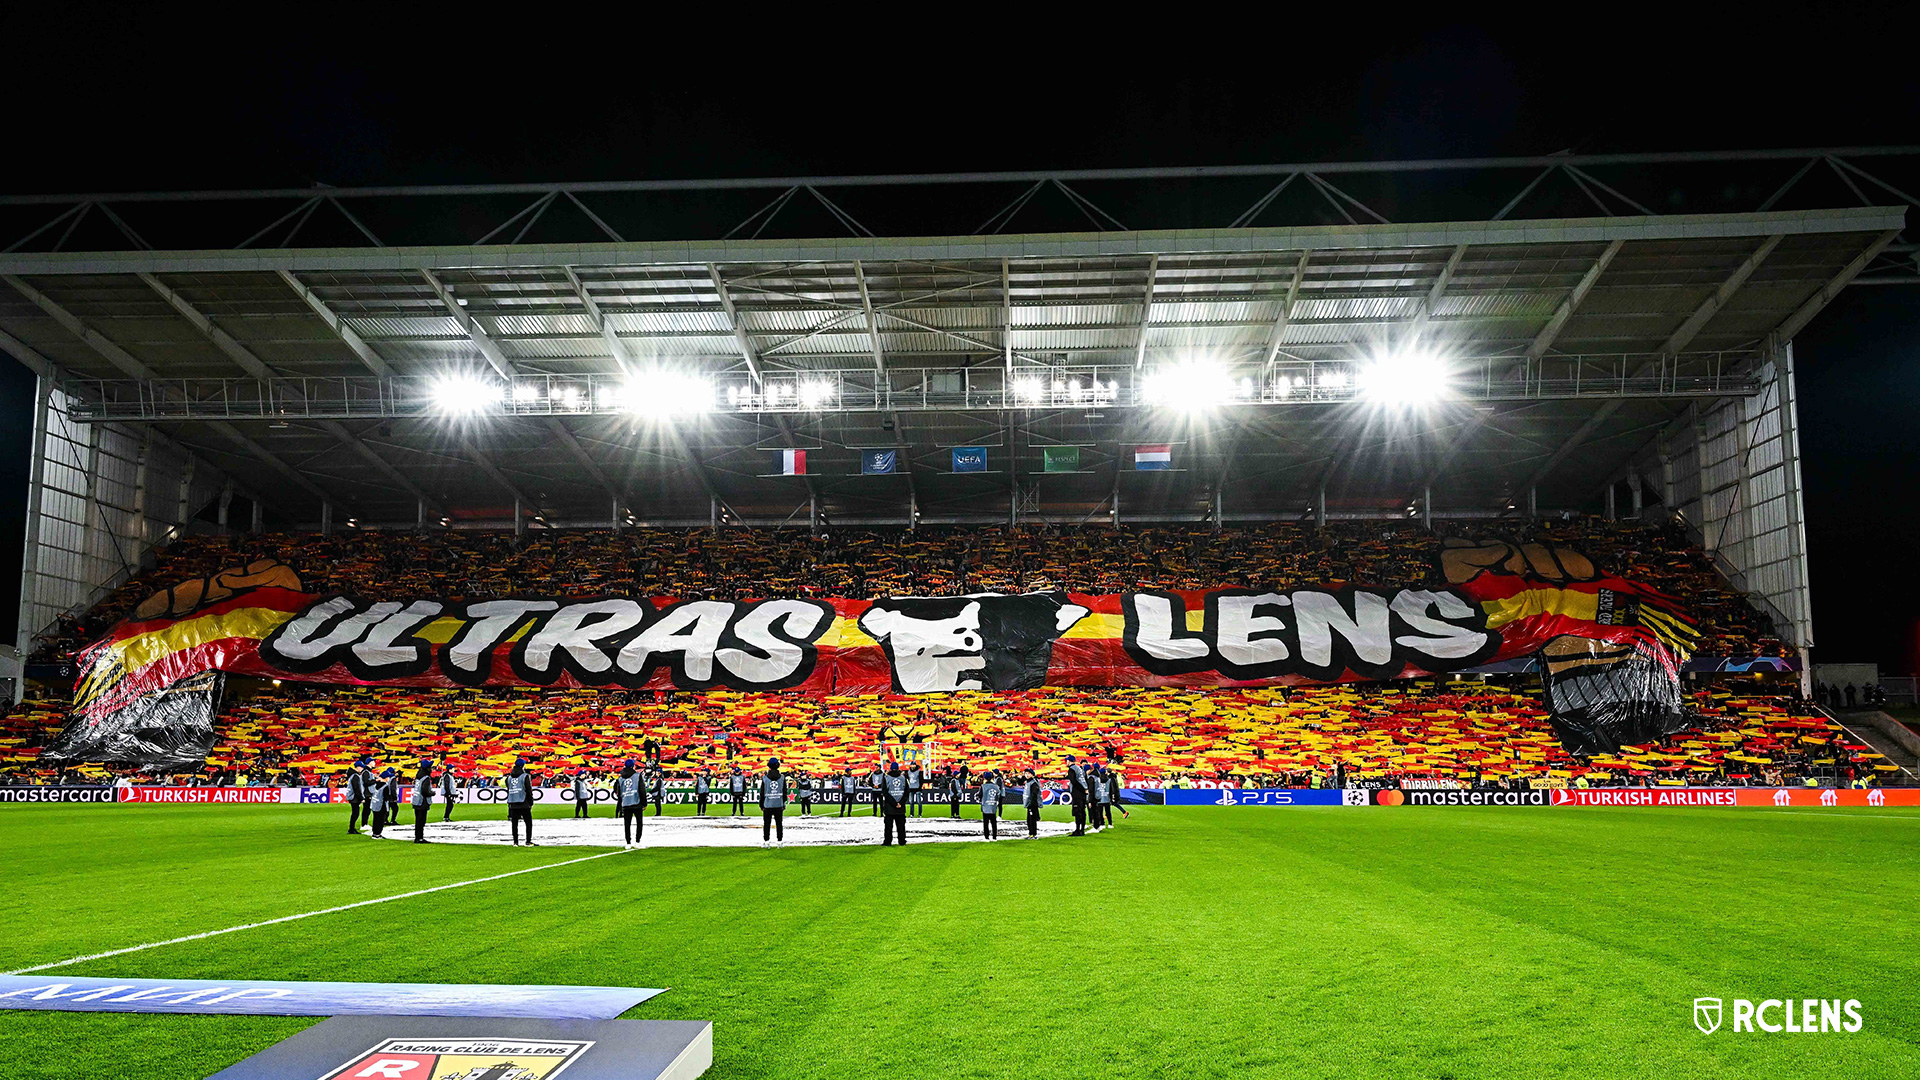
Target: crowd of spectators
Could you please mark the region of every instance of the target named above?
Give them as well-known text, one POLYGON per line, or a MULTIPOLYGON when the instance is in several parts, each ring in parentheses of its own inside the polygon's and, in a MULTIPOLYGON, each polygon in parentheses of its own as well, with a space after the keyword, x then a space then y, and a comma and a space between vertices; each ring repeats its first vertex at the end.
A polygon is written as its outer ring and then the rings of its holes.
MULTIPOLYGON (((524 755, 546 774, 613 767, 629 756, 648 755, 678 774, 777 757, 815 776, 870 764, 884 743, 930 744, 940 760, 979 769, 1059 769, 1068 753, 1091 754, 1120 768, 1130 784, 1453 781, 1489 784, 1627 783, 1774 783, 1811 775, 1839 778, 1893 770, 1825 719, 1780 698, 1709 694, 1696 700, 1700 729, 1604 758, 1576 759, 1558 746, 1534 686, 1466 681, 1250 690, 1049 689, 1019 693, 817 698, 793 694, 267 686, 234 679, 214 751, 192 782, 326 780, 364 752, 393 763, 445 757, 467 777, 491 777, 524 755)), ((157 552, 155 563, 40 650, 39 661, 68 659, 154 591, 254 559, 273 556, 296 568, 308 592, 461 601, 525 594, 694 597, 943 595, 1063 589, 1081 592, 1437 582, 1438 538, 1413 522, 1312 525, 1284 523, 1211 531, 1204 527, 832 530, 819 538, 797 529, 533 531, 522 537, 486 531, 356 531, 184 538, 157 552)), ((1703 655, 1782 655, 1762 616, 1729 587, 1677 526, 1585 519, 1505 525, 1505 535, 1554 541, 1587 553, 1602 570, 1679 596, 1701 622, 1703 655)), ((32 697, 0 722, 0 782, 54 778, 37 753, 67 720, 64 700, 32 697)))
MULTIPOLYGON (((1143 589, 1277 588, 1346 583, 1396 586, 1435 582, 1439 538, 1410 521, 1330 524, 1278 523, 1210 531, 1206 526, 836 529, 814 538, 803 529, 533 530, 518 538, 503 531, 371 531, 186 537, 155 553, 155 563, 37 650, 37 660, 68 660, 155 591, 257 558, 274 556, 296 568, 310 593, 343 592, 374 599, 472 600, 524 595, 706 598, 931 596, 1058 589, 1098 594, 1143 589)), ((1580 519, 1501 524, 1502 535, 1559 542, 1588 554, 1602 570, 1679 596, 1700 622, 1702 656, 1785 656, 1763 616, 1734 591, 1677 525, 1580 519)))
MULTIPOLYGON (((240 690, 222 711, 218 742, 196 782, 337 778, 363 753, 395 766, 443 758, 464 778, 496 778, 521 757, 541 777, 556 779, 585 768, 601 774, 629 758, 657 760, 670 777, 741 766, 750 772, 775 755, 790 769, 817 776, 870 767, 882 755, 930 750, 935 764, 1058 774, 1069 754, 1109 763, 1133 786, 1314 786, 1432 781, 1488 785, 1795 784, 1809 777, 1835 782, 1898 771, 1825 717, 1789 698, 1700 691, 1688 703, 1699 715, 1697 728, 1603 757, 1570 756, 1555 737, 1535 688, 1468 681, 1223 690, 1053 688, 1005 694, 834 697, 706 692, 271 686, 240 690)), ((46 783, 57 774, 37 765, 38 748, 66 719, 60 703, 35 700, 0 725, 0 775, 46 783)), ((104 778, 108 772, 84 769, 70 776, 104 778)))

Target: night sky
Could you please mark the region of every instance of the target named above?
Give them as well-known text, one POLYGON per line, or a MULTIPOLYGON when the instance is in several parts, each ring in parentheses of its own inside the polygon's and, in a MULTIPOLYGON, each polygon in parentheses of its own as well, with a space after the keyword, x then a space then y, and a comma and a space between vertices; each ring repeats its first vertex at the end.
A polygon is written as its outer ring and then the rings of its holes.
MULTIPOLYGON (((1901 34, 1880 11, 1754 9, 1746 29, 1676 30, 1669 8, 1536 14, 1532 31, 1510 21, 1413 23, 1396 16, 1319 25, 1296 17, 1206 15, 1206 26, 1184 35, 1166 15, 1115 9, 1062 22, 961 8, 883 19, 881 37, 864 36, 854 10, 784 24, 747 11, 678 23, 608 20, 586 9, 487 16, 484 31, 448 30, 458 12, 410 27, 394 6, 331 5, 296 17, 276 11, 253 37, 235 37, 231 18, 200 20, 176 5, 137 13, 71 3, 0 8, 9 96, 0 189, 11 192, 650 178, 1242 163, 1586 152, 1895 144, 1920 141, 1920 67, 1887 57, 1901 34), (1608 24, 1568 27, 1569 16, 1608 24)), ((1910 476, 1920 457, 1920 286, 1849 289, 1796 341, 1816 628, 1822 661, 1876 660, 1885 671, 1913 672, 1920 661, 1920 610, 1909 568, 1885 560, 1920 535, 1910 476)), ((0 365, 0 538, 0 565, 17 566, 33 379, 11 363, 0 365)), ((1132 225, 1222 223, 1238 209, 1199 204, 1116 211, 1132 225)), ((1687 210, 1750 209, 1757 199, 1733 191, 1684 193, 1687 210)), ((922 207, 875 207, 883 233, 911 223, 922 207)), ((0 573, 0 621, 11 621, 18 574, 0 573)))

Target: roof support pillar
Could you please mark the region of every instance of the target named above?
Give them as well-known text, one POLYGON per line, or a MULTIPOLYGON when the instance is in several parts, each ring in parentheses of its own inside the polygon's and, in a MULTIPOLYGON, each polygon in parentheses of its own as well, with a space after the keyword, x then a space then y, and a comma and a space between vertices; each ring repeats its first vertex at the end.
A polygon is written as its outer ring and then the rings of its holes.
POLYGON ((1147 269, 1142 311, 1136 330, 1136 345, 1134 366, 1136 370, 1143 368, 1147 339, 1147 335, 1154 299, 1159 258, 1158 254, 1150 255, 1147 269))
POLYGON ((1311 252, 1303 251, 1297 260, 1290 284, 1275 322, 1269 333, 1265 359, 1269 368, 1275 362, 1283 336, 1298 298, 1311 252))
MULTIPOLYGON (((192 512, 191 499, 191 492, 197 460, 193 455, 188 454, 182 472, 179 485, 177 512, 175 516, 176 533, 188 523, 192 512)), ((324 500, 323 505, 328 505, 324 500)))
POLYGON ((1624 240, 1616 239, 1608 244, 1596 261, 1570 291, 1528 347, 1525 355, 1529 361, 1537 360, 1544 356, 1572 316, 1576 312, 1607 267, 1623 246, 1624 240))
MULTIPOLYGON (((1783 239, 1777 234, 1768 237, 1664 342, 1658 359, 1642 365, 1633 375, 1641 377, 1686 347, 1711 319, 1732 297, 1783 239)), ((1625 398, 1614 398, 1605 402, 1556 449, 1527 482, 1530 488, 1542 483, 1571 453, 1579 447, 1626 403, 1625 398)), ((1864 253, 1852 269, 1856 273, 1870 261, 1870 254, 1864 253)), ((1622 242, 1615 240, 1609 250, 1616 248, 1622 242)))
POLYGON ((281 270, 276 273, 286 285, 321 318, 328 327, 373 374, 386 378, 396 373, 387 362, 338 314, 291 272, 281 270))
MULTIPOLYGON (((24 694, 24 664, 32 649, 33 638, 39 628, 34 624, 33 611, 37 593, 39 543, 46 460, 46 446, 51 413, 51 398, 55 381, 48 373, 37 376, 27 504, 15 646, 22 666, 13 684, 13 698, 16 703, 24 694)), ((186 476, 192 475, 190 458, 186 476)))
POLYGON ((1013 372, 1013 305, 1010 281, 1010 261, 1004 256, 1000 261, 1003 302, 1002 313, 1004 371, 1008 380, 1007 391, 1011 395, 1012 388, 1011 383, 1013 372))

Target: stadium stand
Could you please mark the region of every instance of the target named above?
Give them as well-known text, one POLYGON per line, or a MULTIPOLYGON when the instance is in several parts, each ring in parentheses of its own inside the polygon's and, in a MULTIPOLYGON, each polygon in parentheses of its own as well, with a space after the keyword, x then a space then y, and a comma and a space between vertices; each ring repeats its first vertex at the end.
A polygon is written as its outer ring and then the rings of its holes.
MULTIPOLYGON (((336 776, 363 753, 395 765, 444 756, 464 776, 498 776, 523 755, 543 774, 615 768, 656 741, 669 774, 757 766, 770 756, 814 775, 870 766, 888 746, 931 743, 936 764, 1060 771, 1067 753, 1113 760, 1136 787, 1234 780, 1245 786, 1317 786, 1334 783, 1434 780, 1504 784, 1795 784, 1807 777, 1842 781, 1896 769, 1827 718, 1789 699, 1701 690, 1693 701, 1702 721, 1697 729, 1591 761, 1568 755, 1555 740, 1535 692, 1474 681, 1221 691, 1049 689, 1016 693, 812 698, 804 695, 383 688, 261 687, 230 702, 206 776, 240 774, 264 782, 293 768, 308 781, 336 776)), ((32 701, 6 720, 0 739, 0 765, 12 779, 50 780, 52 771, 34 768, 37 748, 65 721, 60 702, 32 701)), ((73 777, 103 779, 107 772, 87 767, 73 777)))
MULTIPOLYGON (((1133 784, 1446 780, 1503 784, 1626 783, 1791 783, 1810 775, 1834 780, 1894 770, 1827 718, 1788 699, 1707 689, 1695 694, 1700 728, 1603 759, 1572 758, 1555 740, 1534 686, 1501 679, 1223 691, 1054 688, 1020 693, 823 698, 781 694, 281 686, 235 679, 203 780, 333 777, 363 752, 394 762, 445 756, 466 776, 496 775, 523 754, 545 771, 614 767, 655 739, 672 773, 758 762, 772 755, 814 775, 871 764, 886 743, 932 742, 938 763, 1057 770, 1069 752, 1117 760, 1133 784)), ((308 591, 472 599, 522 594, 712 597, 929 595, 1064 588, 1078 591, 1432 580, 1437 538, 1413 524, 1265 525, 1213 532, 1202 527, 969 529, 805 532, 754 530, 533 531, 519 541, 502 532, 364 532, 183 538, 39 652, 40 661, 64 660, 157 589, 256 557, 275 556, 299 568, 308 591)), ((1729 588, 1677 526, 1581 519, 1540 523, 1522 532, 1588 551, 1603 568, 1679 596, 1700 616, 1706 655, 1781 655, 1765 619, 1729 588)), ((0 779, 44 783, 56 774, 37 765, 38 750, 66 721, 60 697, 29 697, 0 724, 0 779)), ((86 767, 68 778, 105 778, 107 771, 86 767)))

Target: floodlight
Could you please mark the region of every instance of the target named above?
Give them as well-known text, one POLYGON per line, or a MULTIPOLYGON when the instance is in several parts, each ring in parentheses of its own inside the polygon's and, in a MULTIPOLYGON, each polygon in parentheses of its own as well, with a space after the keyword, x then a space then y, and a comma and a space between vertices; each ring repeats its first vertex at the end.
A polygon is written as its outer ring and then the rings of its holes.
POLYGON ((800 404, 809 409, 818 409, 830 402, 838 395, 835 386, 831 381, 815 379, 802 383, 799 389, 800 404))
POLYGON ((465 375, 451 375, 437 380, 430 387, 429 396, 436 410, 454 416, 471 416, 487 411, 499 405, 504 395, 503 387, 498 383, 482 378, 465 375))
POLYGON ((1446 363, 1437 353, 1424 349, 1409 346, 1375 358, 1360 369, 1358 383, 1361 393, 1368 399, 1380 404, 1399 407, 1419 406, 1436 401, 1447 395, 1449 374, 1446 363))
POLYGON ((1230 374, 1218 362, 1203 358, 1192 358, 1176 364, 1162 366, 1146 377, 1142 384, 1142 396, 1145 403, 1190 411, 1199 411, 1227 402, 1235 396, 1235 384, 1230 374))
POLYGON ((623 387, 619 396, 621 406, 629 412, 659 418, 700 414, 708 411, 714 403, 714 387, 710 380, 697 375, 657 370, 635 374, 623 387))
POLYGON ((515 385, 512 392, 512 400, 517 404, 528 404, 537 401, 541 395, 540 388, 532 384, 523 382, 515 385))

